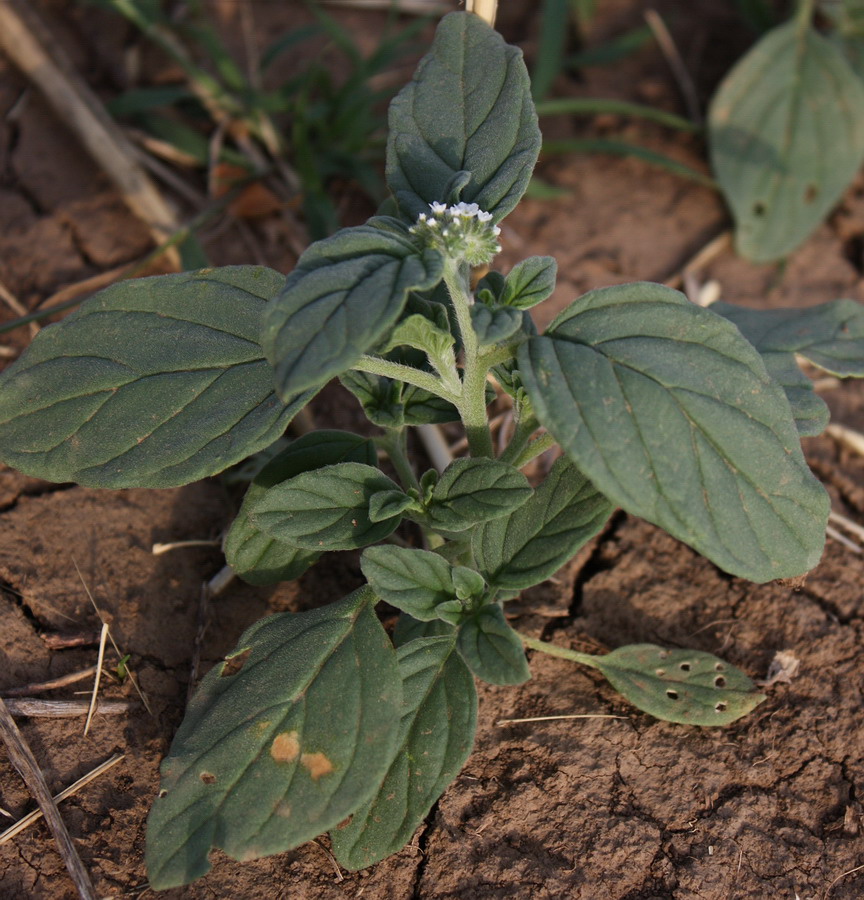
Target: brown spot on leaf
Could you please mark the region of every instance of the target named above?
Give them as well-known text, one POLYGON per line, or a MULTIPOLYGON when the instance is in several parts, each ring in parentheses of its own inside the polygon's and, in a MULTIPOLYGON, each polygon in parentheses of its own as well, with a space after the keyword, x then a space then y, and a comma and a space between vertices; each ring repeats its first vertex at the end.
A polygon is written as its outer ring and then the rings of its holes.
POLYGON ((270 752, 272 758, 279 763, 288 763, 293 762, 297 758, 300 748, 298 737, 298 733, 294 730, 289 732, 282 732, 275 737, 271 745, 270 752))
POLYGON ((299 762, 308 770, 313 780, 317 780, 323 776, 333 772, 333 765, 327 756, 321 752, 311 753, 303 753, 299 762))
POLYGON ((200 773, 200 779, 203 783, 208 784, 215 784, 217 780, 215 775, 209 772, 204 771, 200 773))
POLYGON ((236 654, 227 657, 220 673, 220 677, 227 677, 235 675, 241 671, 246 662, 251 652, 251 648, 248 648, 236 654))

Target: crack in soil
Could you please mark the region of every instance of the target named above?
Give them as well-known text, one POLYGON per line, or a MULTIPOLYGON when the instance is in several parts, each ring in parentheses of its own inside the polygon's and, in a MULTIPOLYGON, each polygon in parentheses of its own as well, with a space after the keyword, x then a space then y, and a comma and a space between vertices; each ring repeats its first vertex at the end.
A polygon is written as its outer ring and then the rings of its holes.
POLYGON ((24 487, 17 492, 11 501, 4 504, 0 504, 0 514, 10 512, 16 508, 22 498, 36 498, 56 493, 64 492, 78 487, 73 483, 62 483, 58 484, 50 483, 40 483, 30 488, 24 487))

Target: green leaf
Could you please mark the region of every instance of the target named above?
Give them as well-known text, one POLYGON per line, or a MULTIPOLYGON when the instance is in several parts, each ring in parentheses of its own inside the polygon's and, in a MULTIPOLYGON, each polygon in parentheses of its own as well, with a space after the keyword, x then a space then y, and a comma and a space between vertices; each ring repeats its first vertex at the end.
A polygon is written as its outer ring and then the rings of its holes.
POLYGON ((736 248, 745 257, 758 262, 774 260, 789 253, 811 233, 833 207, 858 170, 864 155, 864 85, 833 44, 813 30, 793 20, 771 31, 755 45, 725 78, 713 99, 709 113, 709 138, 713 168, 736 222, 736 248))
POLYGON ((472 749, 477 719, 477 696, 472 674, 454 651, 454 635, 444 637, 430 637, 413 641, 397 650, 399 670, 403 680, 403 709, 396 755, 375 796, 354 813, 349 823, 331 831, 333 850, 339 863, 350 870, 362 869, 401 849, 410 839, 434 803, 461 769, 472 749))
POLYGON ((94 487, 172 487, 218 473, 275 441, 313 393, 291 396, 285 404, 273 393, 272 372, 258 342, 261 318, 268 300, 277 294, 283 280, 277 272, 250 265, 122 281, 87 300, 76 313, 42 331, 21 358, 0 376, 0 459, 24 473, 58 482, 71 481, 94 487))
POLYGON ((642 283, 595 290, 576 301, 553 322, 547 336, 529 339, 519 350, 519 371, 539 419, 600 492, 628 511, 663 527, 729 572, 759 582, 802 574, 820 560, 829 505, 826 493, 807 467, 783 390, 770 379, 757 352, 730 323, 664 286, 642 283))
POLYGON ((395 516, 399 516, 410 507, 420 509, 419 503, 412 497, 400 490, 388 490, 371 495, 369 503, 369 517, 372 522, 382 522, 395 516))
POLYGON ((471 322, 480 346, 490 345, 506 340, 519 330, 522 322, 522 314, 519 310, 506 307, 492 308, 481 303, 476 303, 470 307, 471 322))
POLYGON ((566 459, 560 458, 553 466, 548 476, 527 502, 509 515, 478 526, 472 534, 472 546, 478 566, 493 588, 524 589, 550 577, 592 537, 601 529, 613 511, 613 505, 566 459))
POLYGON ((459 421, 459 412, 453 404, 423 389, 384 377, 354 370, 342 374, 340 381, 360 402, 368 419, 373 423, 382 427, 399 428, 405 425, 436 424, 459 421))
POLYGON ((540 134, 530 94, 530 86, 521 51, 509 45, 477 15, 455 11, 441 20, 431 51, 421 62, 411 83, 397 95, 390 107, 386 176, 404 217, 411 222, 434 201, 450 202, 454 183, 462 172, 470 173, 470 180, 461 192, 461 199, 492 213, 495 223, 510 213, 526 189, 539 152, 540 134))
POLYGON ((769 373, 785 390, 800 434, 810 436, 821 434, 829 420, 829 410, 823 400, 815 394, 811 381, 799 369, 794 355, 799 355, 821 368, 841 377, 864 376, 864 306, 856 301, 843 299, 803 309, 756 310, 722 302, 712 303, 711 310, 733 322, 747 339, 761 354, 769 373))
POLYGON ((150 885, 157 890, 183 885, 210 870, 210 847, 218 847, 237 860, 248 860, 293 848, 334 827, 373 796, 392 761, 398 738, 402 694, 395 653, 373 610, 374 594, 366 587, 335 604, 300 614, 279 614, 260 621, 245 632, 227 663, 213 667, 196 692, 161 770, 161 789, 148 817, 147 864, 150 885))
POLYGON ((397 621, 393 636, 394 645, 398 648, 414 640, 429 637, 445 635, 455 635, 456 630, 454 626, 439 619, 428 621, 420 621, 406 613, 401 613, 397 621))
POLYGON ((800 355, 822 369, 840 377, 864 377, 864 305, 854 300, 841 299, 802 309, 756 310, 718 301, 709 307, 712 311, 733 322, 747 339, 760 353, 781 352, 800 355))
POLYGON ((453 584, 456 596, 459 600, 466 601, 480 597, 486 591, 486 584, 481 574, 475 570, 466 566, 456 566, 452 571, 453 584))
POLYGON ((748 714, 765 699, 764 695, 754 692, 754 684, 742 671, 707 652, 681 649, 667 650, 653 644, 639 644, 619 648, 606 655, 593 658, 593 663, 604 675, 613 687, 635 706, 657 718, 681 724, 712 726, 727 725, 748 714))
POLYGON ((422 253, 405 237, 369 225, 345 229, 307 249, 265 316, 262 343, 267 357, 275 369, 278 389, 283 396, 308 388, 319 386, 350 368, 365 353, 378 345, 400 316, 410 290, 433 287, 442 278, 442 260, 437 251, 426 250, 422 253))
POLYGON ((378 597, 420 621, 430 621, 437 617, 435 607, 440 603, 451 600, 455 597, 451 565, 439 555, 428 551, 390 546, 367 547, 361 558, 361 570, 378 597))
POLYGON ((398 515, 381 522, 372 522, 368 516, 371 496, 382 491, 398 490, 398 486, 374 467, 353 462, 345 462, 301 474, 268 489, 249 511, 252 524, 276 538, 307 550, 343 550, 359 548, 384 539, 396 529, 401 519, 398 515))
POLYGON ((519 263, 507 275, 501 297, 501 301, 504 305, 524 310, 529 309, 546 300, 552 293, 555 287, 557 272, 557 261, 552 257, 533 256, 519 263))
POLYGON ((438 359, 450 353, 455 341, 453 335, 448 331, 438 326, 428 318, 420 314, 413 314, 400 321, 391 333, 385 346, 380 352, 385 353, 399 346, 408 346, 422 351, 428 355, 431 360, 438 359))
POLYGON ((458 633, 458 650, 473 673, 479 678, 492 684, 521 684, 531 677, 520 638, 506 622, 501 607, 495 603, 483 607, 475 614, 461 623, 458 633))
POLYGON ((532 491, 525 476, 515 468, 503 462, 483 458, 457 459, 445 469, 434 488, 427 510, 426 520, 432 528, 455 532, 463 531, 480 523, 506 514, 526 502, 532 491))
POLYGON ((303 472, 346 461, 375 465, 377 458, 374 443, 370 439, 347 432, 332 430, 321 430, 300 437, 263 467, 249 487, 240 510, 225 538, 224 549, 227 562, 238 576, 250 584, 263 585, 292 580, 298 577, 317 561, 321 554, 313 551, 299 549, 292 544, 281 541, 260 530, 251 520, 250 511, 270 488, 303 472))

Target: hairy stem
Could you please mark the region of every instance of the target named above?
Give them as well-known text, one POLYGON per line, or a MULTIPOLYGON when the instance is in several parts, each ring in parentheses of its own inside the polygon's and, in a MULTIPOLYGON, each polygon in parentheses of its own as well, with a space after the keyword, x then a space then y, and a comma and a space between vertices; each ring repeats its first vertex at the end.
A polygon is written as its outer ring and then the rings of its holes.
POLYGON ((552 435, 547 432, 532 441, 516 456, 515 460, 506 459, 505 461, 509 462, 516 468, 521 468, 550 448, 555 445, 556 440, 552 435))
POLYGON ((407 434, 405 428, 388 428, 384 437, 377 440, 387 454, 405 488, 412 487, 419 490, 420 486, 419 481, 410 463, 407 453, 407 434))
POLYGON ((472 302, 469 291, 467 271, 455 261, 448 260, 445 265, 444 278, 455 310, 464 353, 463 368, 462 392, 456 404, 465 428, 471 456, 493 457, 494 451, 488 421, 485 395, 487 367, 481 362, 479 344, 471 322, 470 309, 472 302))
POLYGON ((594 656, 565 648, 530 637, 518 631, 516 632, 526 647, 593 668, 598 668, 594 656))
POLYGON ((352 369, 382 376, 408 383, 434 394, 456 405, 459 403, 459 396, 446 388, 436 376, 411 367, 378 357, 364 355, 353 365, 352 369))

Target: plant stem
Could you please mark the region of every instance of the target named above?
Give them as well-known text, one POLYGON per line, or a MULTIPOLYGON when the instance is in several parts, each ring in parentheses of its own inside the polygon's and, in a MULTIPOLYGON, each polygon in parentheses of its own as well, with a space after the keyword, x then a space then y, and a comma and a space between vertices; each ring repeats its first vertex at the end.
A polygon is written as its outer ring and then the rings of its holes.
POLYGON ((404 487, 413 487, 419 490, 420 484, 407 456, 407 435, 404 428, 387 428, 385 437, 379 438, 379 442, 391 461, 404 487))
POLYGON ((514 461, 506 460, 512 464, 515 468, 521 468, 554 445, 557 441, 552 435, 547 432, 529 443, 522 452, 520 452, 514 461))
POLYGON ((460 398, 451 391, 447 390, 438 378, 432 374, 378 357, 364 355, 350 368, 390 378, 408 383, 432 393, 458 406, 460 398))
POLYGON ((813 16, 815 5, 815 0, 799 0, 795 15, 797 23, 799 37, 803 37, 803 33, 810 25, 813 16))
POLYGON ((464 353, 462 387, 461 396, 455 401, 464 425, 471 456, 494 457, 494 452, 492 439, 488 424, 486 397, 486 376, 488 369, 481 362, 479 344, 471 322, 470 309, 472 302, 469 292, 467 270, 457 262, 448 259, 445 263, 444 278, 455 310, 464 353))
POLYGON ((516 631, 525 646, 529 648, 584 665, 594 668, 598 668, 596 661, 594 656, 565 648, 537 639, 529 637, 521 632, 516 631))
POLYGON ((532 414, 523 419, 518 421, 513 435, 508 445, 499 457, 502 461, 512 464, 526 448, 532 435, 538 428, 539 424, 532 414))

